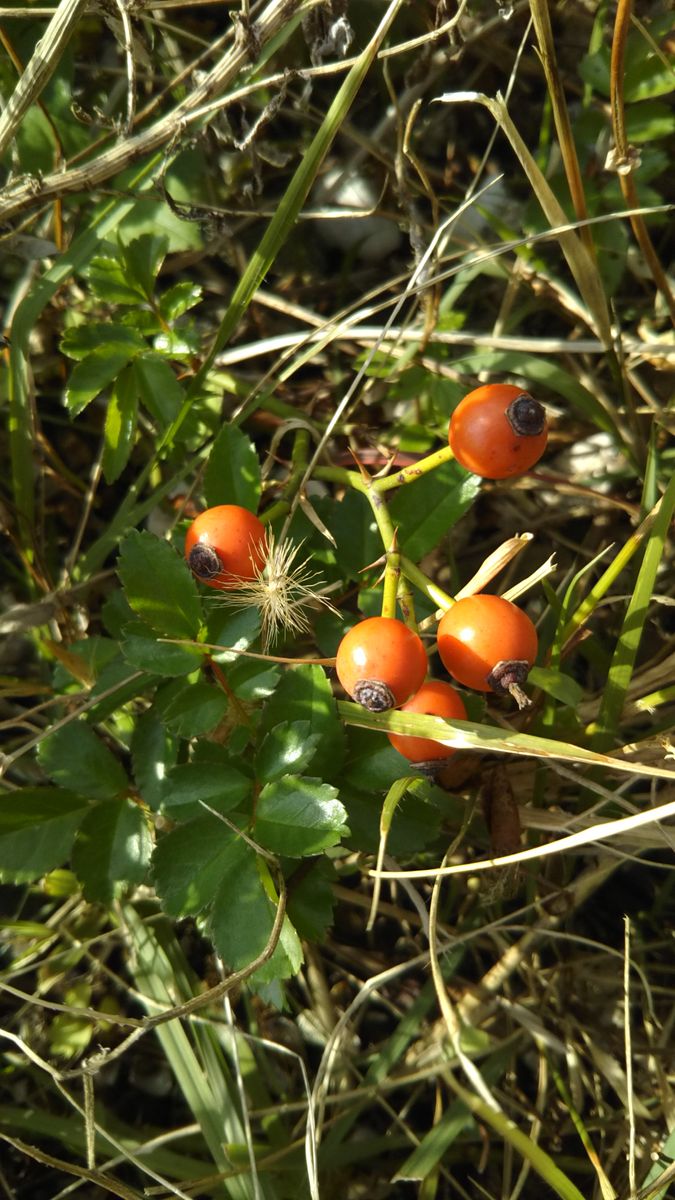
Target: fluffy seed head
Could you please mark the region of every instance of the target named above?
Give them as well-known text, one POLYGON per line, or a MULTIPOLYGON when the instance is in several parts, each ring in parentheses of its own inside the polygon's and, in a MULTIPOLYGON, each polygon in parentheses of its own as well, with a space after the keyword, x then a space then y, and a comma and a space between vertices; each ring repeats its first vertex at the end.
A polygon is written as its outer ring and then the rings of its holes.
POLYGON ((236 586, 222 597, 224 603, 237 608, 256 607, 261 614, 261 637, 263 652, 268 653, 279 632, 291 634, 306 634, 312 629, 306 609, 316 602, 337 612, 330 600, 318 591, 323 582, 316 571, 312 570, 309 559, 296 562, 303 545, 286 540, 276 543, 272 533, 268 530, 266 536, 265 558, 262 566, 256 569, 254 578, 237 580, 236 586))

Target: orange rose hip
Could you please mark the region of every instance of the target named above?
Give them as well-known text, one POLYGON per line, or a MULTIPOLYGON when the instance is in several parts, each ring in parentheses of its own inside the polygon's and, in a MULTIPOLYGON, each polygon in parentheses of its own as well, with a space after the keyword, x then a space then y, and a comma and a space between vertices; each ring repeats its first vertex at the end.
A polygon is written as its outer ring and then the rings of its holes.
POLYGON ((403 704, 422 685, 427 669, 427 657, 421 640, 415 632, 398 619, 386 617, 372 617, 361 622, 348 631, 339 645, 336 658, 336 672, 345 691, 355 700, 370 711, 380 712, 403 704))
MULTIPOLYGON (((400 712, 433 715, 451 719, 465 720, 467 716, 465 706, 458 692, 449 684, 441 680, 427 680, 420 688, 401 708, 400 712)), ((419 765, 435 763, 447 758, 456 752, 453 748, 430 738, 392 733, 388 733, 387 737, 394 748, 411 762, 419 765)))
POLYGON ((197 516, 188 529, 185 542, 185 557, 194 575, 209 587, 225 590, 236 588, 238 580, 251 580, 264 565, 266 546, 265 527, 256 515, 246 508, 236 505, 218 505, 204 511, 197 516))
POLYGON ((539 459, 545 450, 548 435, 545 410, 542 404, 522 389, 509 384, 491 384, 482 386, 470 392, 461 400, 451 417, 448 435, 449 445, 457 461, 467 469, 482 477, 495 480, 519 475, 529 470, 539 459))

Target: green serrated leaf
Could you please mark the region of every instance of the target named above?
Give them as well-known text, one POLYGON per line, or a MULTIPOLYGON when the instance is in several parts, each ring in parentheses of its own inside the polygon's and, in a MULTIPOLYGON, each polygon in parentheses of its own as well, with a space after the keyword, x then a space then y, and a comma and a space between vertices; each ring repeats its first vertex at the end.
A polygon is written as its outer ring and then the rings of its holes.
POLYGON ((184 392, 168 362, 159 355, 148 353, 137 358, 135 365, 140 394, 146 407, 162 429, 171 424, 181 409, 184 399, 184 392))
POLYGON ((166 776, 175 764, 177 755, 177 741, 167 730, 152 709, 142 714, 136 721, 131 742, 131 752, 134 778, 144 801, 154 810, 158 810, 162 799, 166 776))
POLYGON ((344 781, 363 791, 377 794, 386 792, 401 774, 402 756, 397 753, 386 738, 382 738, 366 730, 350 728, 348 732, 348 753, 344 771, 344 781))
POLYGON ((644 143, 671 136, 675 129, 675 113, 667 102, 656 100, 648 100, 638 104, 629 106, 626 110, 626 133, 629 143, 644 143))
POLYGON ((117 796, 128 788, 126 773, 118 760, 88 724, 80 720, 72 722, 48 736, 39 744, 38 757, 43 770, 58 784, 65 788, 75 790, 83 796, 96 800, 106 800, 117 796))
MULTIPOLYGON (((158 330, 153 340, 153 349, 163 357, 180 362, 188 363, 201 353, 201 338, 194 326, 194 322, 190 320, 189 324, 181 325, 179 329, 174 328, 167 331, 164 327, 158 330)), ((197 413, 193 413, 189 421, 194 426, 199 418, 197 413)))
POLYGON ((115 381, 107 408, 104 435, 104 448, 102 462, 103 475, 108 483, 114 482, 120 475, 128 461, 135 439, 137 416, 137 399, 138 391, 133 364, 128 364, 120 373, 115 381))
POLYGON ((302 964, 304 956, 301 943, 297 933, 287 915, 283 921, 278 944, 270 958, 251 976, 250 985, 254 989, 260 985, 289 978, 295 975, 302 964))
POLYGON ((286 671, 264 709, 262 719, 262 732, 268 732, 276 725, 286 721, 309 721, 310 733, 319 735, 319 742, 309 765, 313 774, 330 779, 339 775, 344 756, 345 739, 343 730, 337 716, 337 711, 330 683, 321 667, 304 664, 286 671))
MULTIPOLYGON (((121 637, 124 626, 134 619, 134 615, 121 589, 115 588, 108 595, 101 609, 101 616, 105 630, 117 643, 121 637)), ((115 657, 111 652, 110 658, 115 657)))
POLYGON ((201 622, 201 607, 196 585, 188 567, 168 543, 147 532, 133 531, 121 544, 118 571, 130 606, 144 622, 164 637, 193 638, 198 634, 201 622))
POLYGON ((58 1057, 69 1059, 82 1054, 90 1043, 93 1035, 93 1026, 87 1017, 78 1018, 72 1010, 88 1007, 91 1003, 91 985, 85 980, 77 980, 74 984, 68 987, 63 994, 63 1001, 71 1011, 57 1014, 48 1026, 47 1035, 51 1052, 58 1057))
POLYGON ((221 880, 215 894, 213 908, 209 921, 209 930, 218 954, 231 969, 237 970, 249 964, 263 951, 270 937, 275 915, 275 905, 268 895, 261 878, 255 853, 241 838, 231 843, 231 851, 221 875, 221 880))
POLYGON ((119 711, 131 700, 147 690, 155 681, 152 677, 134 670, 119 655, 103 668, 89 697, 92 701, 100 697, 100 701, 89 710, 88 721, 94 724, 107 720, 114 712, 119 711))
POLYGON ((189 762, 174 767, 165 780, 161 790, 161 809, 174 820, 183 820, 204 815, 203 802, 219 812, 227 813, 246 801, 252 790, 252 780, 229 764, 189 762))
POLYGON ((137 352, 132 348, 113 350, 104 345, 97 351, 87 356, 73 368, 66 387, 65 398, 67 406, 72 416, 76 416, 84 410, 90 402, 112 383, 137 352))
POLYGON ((221 689, 202 681, 186 683, 177 679, 157 693, 155 710, 163 719, 172 732, 183 737, 192 737, 208 733, 218 724, 225 714, 228 706, 227 698, 221 689))
POLYGON ((120 247, 127 280, 134 286, 134 284, 149 301, 153 298, 158 274, 168 249, 168 237, 153 233, 144 233, 120 247))
POLYGON ((241 660, 241 655, 237 652, 250 649, 259 635, 261 626, 260 615, 256 608, 251 607, 235 611, 224 611, 212 607, 208 613, 207 626, 208 642, 228 649, 213 651, 214 660, 220 664, 230 664, 241 660))
POLYGON ((237 663, 233 664, 228 670, 227 675, 230 685, 235 693, 239 698, 248 702, 262 701, 274 693, 280 676, 280 671, 278 667, 248 658, 240 657, 237 663))
POLYGON ((452 529, 459 519, 470 507, 481 486, 481 480, 467 473, 456 462, 449 462, 422 476, 414 482, 399 489, 391 501, 390 508, 393 523, 398 529, 400 545, 404 553, 416 562, 438 545, 441 538, 452 529))
POLYGON ((159 304, 160 311, 167 322, 175 320, 201 301, 203 290, 201 286, 186 282, 179 282, 168 289, 161 297, 159 304))
POLYGON ((256 776, 262 782, 271 782, 288 774, 300 774, 312 758, 319 739, 319 734, 310 734, 308 721, 284 722, 274 727, 264 739, 256 758, 256 776))
POLYGON ((260 468, 256 452, 249 438, 236 426, 224 425, 216 438, 210 454, 204 477, 204 493, 209 506, 221 504, 239 504, 253 511, 257 510, 261 491, 260 468))
MULTIPOLYGON (((390 854, 409 856, 429 846, 438 836, 441 814, 432 804, 423 802, 413 791, 408 790, 399 803, 388 836, 387 846, 390 854)), ((379 844, 382 813, 382 792, 373 794, 346 787, 340 793, 346 809, 350 835, 346 840, 348 845, 362 852, 376 853, 379 844)), ((401 759, 399 777, 410 774, 410 765, 401 759)))
POLYGON ((83 886, 85 898, 95 902, 110 903, 114 896, 130 885, 143 883, 150 861, 152 842, 146 819, 141 808, 128 799, 120 799, 98 805, 86 815, 76 835, 72 858, 73 868, 83 886))
MULTIPOLYGON (((628 37, 626 47, 623 88, 625 102, 643 101, 657 96, 670 94, 675 88, 675 74, 667 56, 658 52, 639 30, 632 30, 628 37)), ((595 53, 587 55, 582 59, 579 70, 584 81, 606 96, 610 95, 610 65, 611 51, 609 46, 603 44, 595 53)), ((650 21, 648 31, 655 43, 672 31, 672 19, 666 15, 650 21)))
MULTIPOLYGON (((152 345, 154 349, 154 338, 161 334, 164 327, 157 313, 149 308, 142 308, 137 305, 132 309, 121 314, 120 320, 123 325, 132 328, 146 339, 153 339, 152 345)), ((148 350, 147 340, 143 349, 148 350)))
POLYGON ((277 854, 292 857, 315 854, 339 842, 340 838, 349 831, 346 826, 347 814, 344 807, 337 798, 337 790, 320 780, 298 776, 288 775, 264 786, 256 804, 255 838, 261 845, 277 854))
POLYGON ((138 305, 139 301, 145 301, 144 291, 128 282, 123 263, 117 259, 107 256, 97 256, 92 259, 86 274, 90 287, 106 304, 129 304, 138 305))
MULTIPOLYGON (((156 846, 153 858, 153 873, 156 889, 162 900, 164 909, 169 915, 178 916, 200 912, 212 902, 224 880, 231 878, 231 887, 236 891, 240 876, 243 889, 249 887, 245 867, 249 855, 255 865, 255 853, 233 831, 210 813, 190 821, 161 839, 156 846)), ((247 916, 239 932, 245 942, 248 936, 247 916)), ((256 872, 258 887, 262 886, 256 872)))
POLYGON ((136 329, 111 322, 89 322, 70 327, 65 331, 60 344, 61 351, 70 358, 82 360, 91 354, 99 352, 105 348, 109 353, 116 352, 136 354, 147 349, 147 345, 136 329))
POLYGON ((203 653, 198 650, 173 644, 159 640, 155 632, 142 622, 136 621, 125 624, 122 632, 121 651, 125 661, 136 668, 161 676, 183 676, 191 673, 200 667, 204 659, 203 653))
MULTIPOLYGON (((315 942, 321 942, 327 930, 332 925, 335 900, 334 884, 337 880, 337 873, 332 863, 326 856, 322 856, 297 882, 291 877, 289 881, 288 914, 300 937, 315 942)), ((304 870, 305 863, 298 870, 304 870)))
POLYGON ((118 654, 118 646, 116 641, 100 635, 94 635, 72 642, 68 648, 68 659, 57 662, 54 668, 53 685, 56 691, 65 691, 72 686, 74 679, 88 678, 97 680, 103 670, 118 654), (81 665, 75 674, 77 659, 81 665))
POLYGON ((28 882, 63 864, 69 856, 76 831, 89 808, 83 797, 61 789, 46 787, 18 789, 3 796, 0 806, 0 881, 28 882))

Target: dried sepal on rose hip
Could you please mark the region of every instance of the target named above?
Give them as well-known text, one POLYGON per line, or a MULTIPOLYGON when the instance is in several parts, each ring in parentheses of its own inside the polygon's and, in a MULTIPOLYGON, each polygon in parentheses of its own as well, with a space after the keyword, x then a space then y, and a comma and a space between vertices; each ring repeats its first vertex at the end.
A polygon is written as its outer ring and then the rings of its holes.
POLYGON ((241 580, 252 580, 265 561, 266 547, 266 530, 258 517, 248 509, 237 505, 219 505, 208 509, 199 514, 188 528, 185 543, 185 557, 194 575, 207 586, 222 590, 229 590, 237 587, 241 580))
MULTIPOLYGON (((450 719, 466 720, 467 715, 464 703, 458 692, 449 684, 441 680, 427 680, 420 688, 399 710, 404 713, 414 713, 437 716, 450 719)), ((425 773, 434 774, 441 763, 455 753, 455 749, 431 738, 393 733, 386 733, 391 745, 419 769, 425 773)))
POLYGON ((340 643, 336 658, 336 673, 344 689, 353 699, 372 712, 381 712, 401 705, 420 688, 427 672, 427 658, 422 641, 415 632, 398 619, 386 617, 372 617, 364 620, 349 630, 340 643))
POLYGON ((480 593, 459 600, 446 611, 438 625, 438 651, 444 665, 453 678, 463 685, 479 691, 493 691, 498 694, 510 693, 522 709, 531 703, 521 688, 536 658, 539 643, 536 630, 528 615, 509 601, 492 594, 480 593))
POLYGON ((261 639, 263 653, 267 654, 279 635, 302 636, 311 632, 311 623, 306 609, 320 605, 339 615, 329 598, 321 590, 324 585, 319 573, 312 569, 311 560, 299 558, 303 546, 286 539, 277 541, 269 527, 266 531, 265 557, 251 579, 239 579, 236 589, 230 588, 222 598, 223 602, 235 608, 256 608, 261 617, 261 639))
POLYGON ((465 468, 482 477, 495 480, 523 474, 538 462, 546 447, 548 435, 545 409, 541 403, 521 388, 506 384, 488 384, 473 390, 462 399, 452 415, 449 426, 448 441, 455 458, 465 468))

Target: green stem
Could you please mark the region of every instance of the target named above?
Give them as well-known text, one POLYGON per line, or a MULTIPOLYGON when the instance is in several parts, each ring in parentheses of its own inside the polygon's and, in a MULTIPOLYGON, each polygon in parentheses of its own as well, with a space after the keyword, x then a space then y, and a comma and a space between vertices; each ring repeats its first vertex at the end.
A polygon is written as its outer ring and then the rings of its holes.
POLYGON ((390 549, 395 543, 395 532, 389 511, 385 500, 374 490, 374 486, 365 485, 364 493, 370 505, 381 536, 385 552, 388 553, 390 549))
POLYGON ((413 595, 407 581, 401 572, 398 581, 398 602, 404 623, 410 628, 417 632, 418 628, 415 612, 413 595))
POLYGON ((313 479, 342 484, 343 486, 350 487, 367 496, 367 485, 358 473, 341 467, 316 467, 313 472, 313 479))
POLYGON ((449 609, 455 602, 451 596, 435 584, 410 560, 404 556, 400 556, 400 567, 403 574, 412 583, 439 608, 445 610, 449 609))
POLYGON ((395 618, 396 614, 397 595, 400 576, 400 554, 393 548, 386 554, 386 560, 381 611, 382 617, 395 618))
POLYGON ((559 640, 563 646, 576 630, 587 621, 603 597, 640 547, 645 538, 650 534, 662 504, 662 498, 625 542, 614 559, 567 622, 559 640))
POLYGON ((290 511, 290 502, 280 499, 273 504, 263 513, 259 514, 259 518, 264 525, 268 525, 278 517, 285 515, 290 511))
POLYGON ((296 493, 302 483, 306 469, 309 446, 309 432, 305 429, 299 429, 294 439, 291 463, 291 469, 283 488, 282 497, 273 505, 267 511, 262 519, 267 524, 278 515, 285 515, 286 519, 279 538, 283 541, 287 534, 293 510, 293 501, 296 493))
POLYGON ((441 465, 454 459, 454 455, 449 445, 448 445, 420 460, 416 463, 402 469, 394 474, 373 481, 373 487, 379 492, 384 492, 405 484, 412 482, 441 465))
POLYGON ((296 433, 293 446, 291 464, 291 472, 284 489, 285 494, 295 490, 307 466, 309 446, 310 444, 309 433, 307 429, 298 429, 296 433))
POLYGON ((489 1126, 526 1160, 551 1189, 563 1200, 584 1200, 583 1195, 565 1173, 558 1168, 550 1156, 517 1127, 513 1121, 500 1111, 495 1111, 481 1099, 460 1085, 450 1070, 442 1074, 444 1079, 459 1098, 476 1117, 489 1126))
POLYGON ((252 719, 243 705, 232 689, 223 670, 210 654, 203 660, 210 668, 216 680, 226 696, 230 705, 237 715, 238 722, 250 727, 252 724, 252 719))

